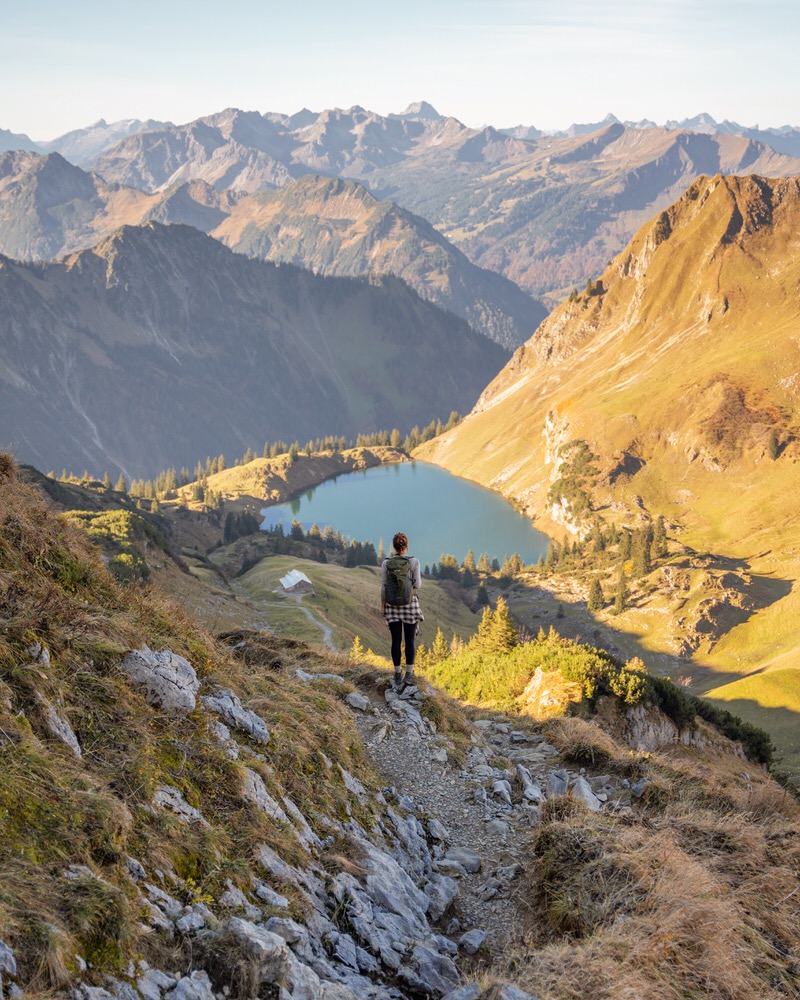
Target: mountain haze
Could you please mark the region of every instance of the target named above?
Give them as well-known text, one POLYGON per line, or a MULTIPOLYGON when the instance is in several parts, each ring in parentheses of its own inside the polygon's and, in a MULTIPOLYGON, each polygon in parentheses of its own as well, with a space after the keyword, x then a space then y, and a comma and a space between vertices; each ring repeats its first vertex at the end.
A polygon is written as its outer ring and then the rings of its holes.
POLYGON ((4 441, 22 459, 43 468, 124 469, 128 474, 149 475, 169 466, 192 465, 205 454, 238 453, 277 438, 291 440, 396 427, 406 430, 471 406, 481 389, 505 361, 506 352, 455 317, 422 300, 399 279, 350 280, 319 277, 297 269, 249 260, 191 228, 153 224, 125 228, 91 250, 75 254, 59 264, 31 265, 0 258, 0 348, 3 360, 0 417, 4 441))
POLYGON ((357 180, 379 198, 392 200, 427 220, 479 266, 503 274, 530 293, 558 295, 602 271, 611 255, 619 251, 639 226, 677 198, 699 174, 750 173, 781 177, 800 172, 800 158, 776 151, 756 138, 722 132, 710 134, 678 129, 628 127, 612 117, 590 132, 576 128, 564 136, 468 128, 457 120, 423 110, 389 118, 357 107, 291 116, 229 110, 181 126, 143 132, 122 141, 97 160, 94 167, 106 180, 153 192, 190 179, 202 179, 217 189, 251 194, 270 187, 280 187, 306 173, 357 180))
POLYGON ((146 216, 153 197, 139 191, 108 184, 97 175, 87 173, 57 153, 45 155, 30 151, 0 153, 0 252, 22 260, 50 260, 74 250, 86 248, 124 223, 138 223, 146 216))
POLYGON ((474 328, 511 349, 524 341, 547 314, 543 307, 502 276, 476 267, 424 220, 387 201, 379 201, 359 184, 309 175, 280 188, 239 199, 226 219, 210 233, 237 252, 276 262, 289 262, 323 274, 349 276, 391 273, 403 278, 423 297, 467 319, 474 328))
POLYGON ((468 320, 474 328, 511 350, 523 343, 546 314, 544 307, 502 276, 478 268, 424 220, 389 202, 378 201, 360 185, 308 175, 277 190, 271 189, 252 196, 216 189, 202 179, 180 182, 152 194, 105 181, 97 174, 85 172, 56 153, 10 152, 0 155, 0 252, 22 260, 54 260, 74 251, 89 248, 123 225, 138 225, 149 221, 186 224, 217 237, 240 253, 277 262, 288 262, 326 274, 349 276, 392 273, 404 279, 422 296, 468 320))

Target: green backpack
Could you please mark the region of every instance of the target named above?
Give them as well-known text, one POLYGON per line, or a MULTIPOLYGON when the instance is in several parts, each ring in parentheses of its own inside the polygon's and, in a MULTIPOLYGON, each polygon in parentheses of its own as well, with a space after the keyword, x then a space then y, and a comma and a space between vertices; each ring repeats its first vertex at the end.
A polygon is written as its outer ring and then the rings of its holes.
POLYGON ((401 606, 410 604, 413 591, 413 584, 409 557, 394 555, 387 560, 386 593, 386 603, 393 606, 401 606))

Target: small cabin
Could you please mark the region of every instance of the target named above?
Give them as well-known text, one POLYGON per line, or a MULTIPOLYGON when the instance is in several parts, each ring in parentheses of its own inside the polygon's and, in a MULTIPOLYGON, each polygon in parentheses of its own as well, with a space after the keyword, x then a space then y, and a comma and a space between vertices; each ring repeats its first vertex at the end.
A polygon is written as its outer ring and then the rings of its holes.
POLYGON ((294 594, 313 593, 313 586, 309 578, 302 572, 298 570, 292 570, 279 580, 282 588, 285 592, 294 594))

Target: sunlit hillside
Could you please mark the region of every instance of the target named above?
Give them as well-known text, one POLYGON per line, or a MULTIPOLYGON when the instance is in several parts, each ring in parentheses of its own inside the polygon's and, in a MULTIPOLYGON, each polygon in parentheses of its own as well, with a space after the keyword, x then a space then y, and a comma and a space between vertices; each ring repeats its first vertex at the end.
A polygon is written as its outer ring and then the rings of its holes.
MULTIPOLYGON (((794 691, 800 689, 800 649, 798 638, 800 555, 796 522, 800 417, 800 360, 797 347, 798 283, 800 276, 800 185, 796 179, 728 178, 700 178, 674 205, 640 230, 629 246, 582 293, 558 308, 488 387, 471 414, 458 428, 422 448, 420 456, 504 492, 560 538, 570 517, 569 505, 548 506, 548 490, 562 474, 560 448, 576 440, 587 442, 599 471, 590 487, 594 512, 607 522, 637 523, 647 516, 664 515, 676 540, 696 551, 732 558, 731 568, 748 575, 758 595, 747 613, 732 615, 725 635, 698 660, 732 678, 778 666, 794 691)), ((749 694, 742 710, 761 712, 749 694)))

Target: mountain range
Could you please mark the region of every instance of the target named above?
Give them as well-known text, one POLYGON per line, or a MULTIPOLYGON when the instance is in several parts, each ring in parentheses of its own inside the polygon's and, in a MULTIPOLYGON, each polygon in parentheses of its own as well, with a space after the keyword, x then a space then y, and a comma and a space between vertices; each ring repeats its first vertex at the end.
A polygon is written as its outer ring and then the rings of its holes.
MULTIPOLYGON (((796 129, 753 130, 699 116, 673 129, 649 123, 623 124, 612 117, 594 125, 573 126, 563 134, 548 135, 527 127, 472 129, 422 102, 399 115, 381 116, 359 107, 286 115, 228 110, 182 125, 152 124, 135 132, 129 122, 106 127, 108 143, 104 146, 92 129, 94 155, 79 161, 110 184, 148 193, 167 192, 187 182, 200 181, 232 199, 284 186, 309 173, 359 182, 380 200, 388 200, 426 220, 479 267, 502 274, 535 297, 545 297, 550 306, 597 276, 642 223, 673 202, 700 173, 788 175, 800 173, 796 129)), ((69 145, 54 140, 50 151, 75 149, 80 138, 72 134, 69 145)))
POLYGON ((264 442, 341 435, 352 437, 365 430, 419 427, 453 410, 466 411, 508 356, 505 351, 459 319, 420 299, 404 282, 392 277, 364 279, 325 278, 304 270, 246 259, 188 226, 151 224, 123 228, 91 250, 79 252, 55 264, 27 264, 0 257, 0 383, 0 419, 4 445, 41 468, 72 467, 150 475, 170 466, 194 464, 202 455, 260 449, 264 442))
POLYGON ((377 200, 360 185, 309 175, 278 189, 269 189, 252 196, 217 190, 203 180, 188 181, 151 194, 103 180, 100 175, 83 171, 55 152, 44 156, 28 151, 0 153, 0 252, 22 260, 53 260, 75 250, 88 248, 120 227, 152 221, 186 224, 215 236, 235 250, 260 259, 293 263, 322 274, 349 276, 390 273, 402 278, 426 299, 468 320, 474 328, 511 350, 525 341, 547 313, 544 307, 503 276, 478 268, 427 222, 390 202, 377 200))

